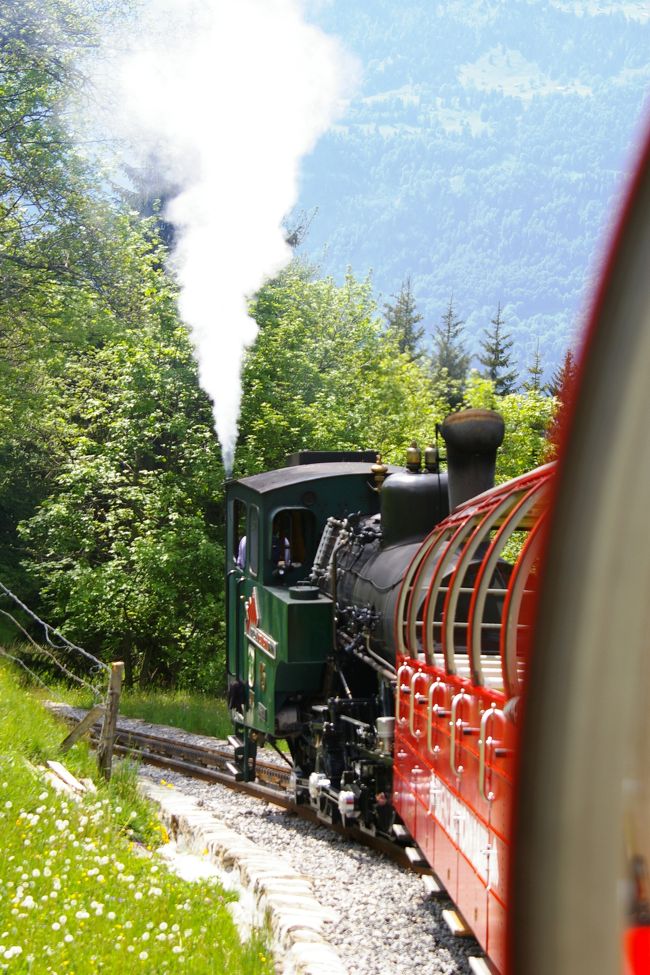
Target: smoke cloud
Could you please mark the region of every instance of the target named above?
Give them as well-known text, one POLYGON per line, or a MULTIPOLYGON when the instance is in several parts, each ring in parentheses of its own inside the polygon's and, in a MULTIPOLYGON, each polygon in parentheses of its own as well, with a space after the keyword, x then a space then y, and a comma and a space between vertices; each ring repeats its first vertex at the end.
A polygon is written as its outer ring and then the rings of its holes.
POLYGON ((228 476, 232 471, 240 403, 240 375, 243 352, 256 336, 256 325, 247 312, 248 300, 267 278, 277 273, 292 258, 281 224, 297 200, 300 162, 344 107, 343 98, 355 82, 355 65, 337 41, 306 22, 301 0, 156 0, 145 5, 121 42, 119 59, 112 62, 111 83, 123 112, 109 124, 121 128, 142 160, 154 152, 164 185, 180 188, 164 214, 176 229, 177 244, 173 260, 180 288, 179 311, 191 334, 198 359, 201 384, 213 400, 215 423, 228 476))

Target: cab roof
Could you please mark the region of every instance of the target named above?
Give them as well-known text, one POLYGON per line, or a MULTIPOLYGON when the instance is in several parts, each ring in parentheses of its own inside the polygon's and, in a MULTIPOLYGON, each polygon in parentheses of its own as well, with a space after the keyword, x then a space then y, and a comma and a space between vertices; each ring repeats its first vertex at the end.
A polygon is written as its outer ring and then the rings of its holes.
MULTIPOLYGON (((265 494, 278 489, 311 481, 322 480, 344 476, 365 476, 368 480, 372 478, 371 464, 355 462, 337 462, 333 463, 321 463, 287 467, 235 480, 229 481, 227 487, 231 491, 237 484, 259 494, 265 494)), ((388 466, 388 473, 396 473, 402 469, 395 466, 388 466)))

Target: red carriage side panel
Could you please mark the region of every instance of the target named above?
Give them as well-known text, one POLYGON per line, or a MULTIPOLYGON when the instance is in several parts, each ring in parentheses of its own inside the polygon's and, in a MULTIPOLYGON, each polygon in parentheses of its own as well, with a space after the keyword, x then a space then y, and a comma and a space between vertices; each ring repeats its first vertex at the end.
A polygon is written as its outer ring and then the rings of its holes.
POLYGON ((424 541, 407 572, 397 604, 395 628, 398 651, 398 692, 395 749, 395 806, 430 865, 497 968, 503 970, 513 759, 516 735, 516 707, 529 639, 529 611, 539 533, 545 510, 546 489, 553 470, 550 465, 464 503, 424 541))

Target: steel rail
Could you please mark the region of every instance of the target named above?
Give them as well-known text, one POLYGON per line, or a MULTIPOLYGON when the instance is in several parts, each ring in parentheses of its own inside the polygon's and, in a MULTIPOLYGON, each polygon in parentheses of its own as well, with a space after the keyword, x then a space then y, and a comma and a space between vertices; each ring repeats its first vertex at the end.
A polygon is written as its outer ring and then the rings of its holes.
MULTIPOLYGON (((421 874, 433 874, 427 865, 414 863, 408 858, 404 845, 387 837, 374 834, 356 825, 348 826, 332 823, 321 817, 313 807, 295 801, 288 789, 291 770, 259 758, 256 762, 256 776, 262 781, 248 782, 239 780, 230 772, 224 770, 234 759, 234 749, 230 747, 211 747, 194 743, 190 744, 151 733, 128 728, 117 728, 114 752, 125 757, 136 758, 146 763, 191 777, 218 784, 230 789, 278 806, 292 813, 297 817, 336 833, 386 856, 399 866, 421 874)), ((96 745, 100 727, 96 723, 91 730, 90 741, 96 745)), ((59 708, 57 713, 68 721, 76 723, 77 718, 62 713, 59 708)))

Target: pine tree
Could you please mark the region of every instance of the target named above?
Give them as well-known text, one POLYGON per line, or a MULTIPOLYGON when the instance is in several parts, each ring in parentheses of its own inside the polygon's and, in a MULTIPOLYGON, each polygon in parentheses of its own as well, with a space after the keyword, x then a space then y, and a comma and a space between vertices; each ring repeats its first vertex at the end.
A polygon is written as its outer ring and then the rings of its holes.
POLYGON ((557 450, 562 438, 564 426, 568 415, 568 407, 572 399, 577 372, 577 365, 572 350, 568 349, 561 364, 554 373, 549 384, 549 391, 558 401, 556 411, 548 433, 549 448, 547 454, 547 459, 551 459, 557 454, 557 450))
POLYGON ((461 406, 470 358, 465 350, 462 339, 464 320, 457 319, 453 304, 453 295, 451 295, 446 312, 442 315, 441 322, 436 328, 433 337, 432 372, 434 381, 443 391, 452 411, 461 406))
POLYGON ((526 367, 529 378, 524 381, 522 385, 523 389, 528 392, 544 393, 549 388, 542 383, 543 371, 541 363, 540 345, 539 338, 537 338, 535 352, 531 364, 526 367))
POLYGON ((421 356, 420 344, 425 332, 424 327, 417 328, 418 323, 424 318, 417 310, 410 276, 407 276, 402 283, 399 294, 391 296, 394 300, 393 304, 385 302, 384 309, 388 329, 394 333, 397 339, 399 351, 403 353, 407 353, 413 362, 421 356))
POLYGON ((481 343, 484 354, 478 357, 480 362, 485 368, 483 377, 494 381, 496 395, 508 395, 516 390, 517 371, 511 368, 511 355, 510 351, 513 345, 513 341, 509 334, 503 330, 504 321, 501 315, 501 305, 499 301, 496 315, 491 321, 492 329, 487 331, 485 338, 481 343))
POLYGON ((549 386, 549 390, 551 394, 557 397, 563 402, 567 400, 576 377, 577 368, 574 356, 572 350, 568 348, 562 363, 553 374, 549 386))

